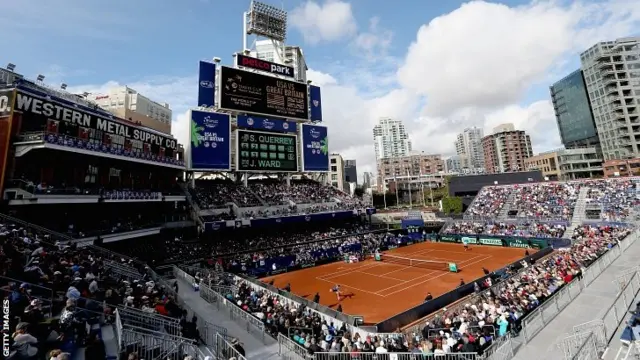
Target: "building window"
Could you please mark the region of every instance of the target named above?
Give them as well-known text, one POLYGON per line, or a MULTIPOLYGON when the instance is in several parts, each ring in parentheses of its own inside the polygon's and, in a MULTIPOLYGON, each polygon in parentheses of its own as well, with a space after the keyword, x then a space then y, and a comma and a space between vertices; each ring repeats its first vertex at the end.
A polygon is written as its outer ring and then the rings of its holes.
POLYGON ((338 175, 336 174, 331 174, 331 180, 333 181, 337 181, 338 179, 338 175))

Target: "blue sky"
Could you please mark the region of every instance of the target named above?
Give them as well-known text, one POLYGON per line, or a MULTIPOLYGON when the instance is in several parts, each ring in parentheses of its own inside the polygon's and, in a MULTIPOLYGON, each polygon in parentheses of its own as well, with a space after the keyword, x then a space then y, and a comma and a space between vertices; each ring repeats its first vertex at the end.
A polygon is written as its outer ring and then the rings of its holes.
MULTIPOLYGON (((640 34, 640 7, 633 0, 571 1, 506 1, 498 2, 344 0, 276 1, 266 0, 270 5, 283 6, 289 13, 288 43, 302 46, 311 71, 308 76, 323 87, 325 118, 330 130, 330 150, 358 160, 361 171, 374 169, 371 127, 381 115, 402 118, 407 124, 416 149, 433 153, 452 154, 455 134, 467 126, 481 126, 488 132, 495 125, 509 121, 531 133, 535 151, 543 151, 560 145, 548 97, 548 85, 579 66, 578 54, 596 41, 640 34)), ((2 51, 0 64, 11 62, 18 65, 17 71, 33 78, 42 73, 53 86, 65 81, 73 90, 103 91, 114 84, 126 84, 159 102, 168 102, 174 110, 174 134, 183 141, 186 131, 186 110, 195 103, 197 84, 195 80, 198 60, 218 56, 227 64, 231 63, 231 54, 242 48, 241 15, 251 3, 246 0, 186 0, 179 2, 164 0, 142 0, 132 1, 31 0, 4 4, 0 19, 0 33, 4 34, 4 50, 9 43, 14 51, 2 51)))

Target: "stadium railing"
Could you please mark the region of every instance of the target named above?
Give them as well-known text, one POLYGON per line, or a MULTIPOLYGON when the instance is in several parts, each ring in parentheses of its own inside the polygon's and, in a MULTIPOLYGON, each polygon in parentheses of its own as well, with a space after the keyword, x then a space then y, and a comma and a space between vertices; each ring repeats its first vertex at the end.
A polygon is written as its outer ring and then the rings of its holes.
POLYGON ((56 297, 54 290, 43 286, 12 278, 4 276, 0 276, 0 283, 1 285, 0 290, 3 295, 3 299, 9 299, 14 290, 11 288, 10 284, 12 283, 19 287, 20 286, 25 285, 27 289, 31 291, 28 297, 32 300, 37 299, 41 302, 42 309, 47 313, 49 317, 52 317, 52 312, 56 297))
MULTIPOLYGON (((229 317, 236 322, 243 324, 248 333, 254 335, 265 343, 267 335, 264 324, 261 320, 237 306, 220 293, 213 290, 208 286, 204 284, 200 284, 199 289, 199 296, 204 300, 216 306, 218 310, 225 309, 228 313, 229 317)), ((195 284, 195 278, 176 266, 173 266, 174 277, 183 279, 190 284, 195 284)), ((223 328, 224 330, 218 331, 223 337, 227 337, 227 330, 223 328)), ((214 339, 208 334, 206 339, 212 343, 214 339)), ((223 287, 232 291, 231 287, 223 287)), ((215 333, 213 331, 209 331, 209 334, 215 333)), ((219 290, 223 289, 221 286, 219 290)), ((208 345, 212 346, 207 342, 208 345)))
POLYGON ((416 359, 435 360, 479 360, 484 358, 476 353, 452 353, 434 354, 426 355, 406 352, 372 353, 361 353, 339 352, 315 352, 311 358, 317 360, 351 360, 355 359, 362 360, 412 360, 416 359))
POLYGON ((542 304, 522 319, 522 329, 520 333, 523 335, 523 343, 529 342, 567 306, 606 269, 630 246, 635 242, 639 235, 639 231, 635 231, 618 243, 618 245, 613 247, 583 271, 581 277, 578 277, 565 286, 555 294, 549 298, 542 304))
POLYGON ((217 359, 227 359, 246 360, 246 358, 237 351, 231 343, 229 343, 225 337, 219 334, 216 337, 216 350, 215 352, 217 359))
POLYGON ((300 360, 313 359, 313 357, 306 348, 284 335, 279 333, 278 338, 278 353, 283 360, 300 360))
POLYGON ((129 267, 110 260, 103 260, 105 270, 109 271, 113 273, 130 282, 136 280, 141 281, 145 277, 136 270, 129 267))
POLYGON ((138 353, 139 357, 143 359, 154 359, 159 358, 173 360, 180 360, 184 359, 185 354, 197 354, 201 353, 195 340, 180 337, 133 326, 124 324, 120 316, 120 312, 117 309, 114 314, 116 319, 114 323, 117 345, 119 352, 119 357, 124 351, 128 354, 132 352, 138 353))
POLYGON ((514 345, 510 334, 506 334, 504 337, 496 339, 493 342, 488 348, 484 350, 482 355, 483 360, 509 360, 513 359, 514 355, 514 345))
POLYGON ((634 305, 635 299, 640 292, 640 272, 637 268, 632 276, 628 277, 628 281, 618 293, 617 296, 613 302, 600 318, 581 324, 577 325, 573 327, 573 335, 568 336, 560 341, 557 345, 567 359, 577 358, 582 359, 589 359, 596 358, 603 353, 616 334, 619 326, 624 320, 630 307, 634 305), (594 353, 599 355, 595 357, 585 357, 594 353))

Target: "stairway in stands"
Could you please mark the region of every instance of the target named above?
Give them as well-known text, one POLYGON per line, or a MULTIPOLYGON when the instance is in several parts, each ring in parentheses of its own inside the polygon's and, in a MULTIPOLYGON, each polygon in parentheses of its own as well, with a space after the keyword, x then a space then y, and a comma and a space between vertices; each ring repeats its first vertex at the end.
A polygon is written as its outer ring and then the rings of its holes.
POLYGON ((264 200, 252 189, 249 187, 247 187, 245 188, 248 193, 252 194, 261 202, 262 206, 269 206, 269 204, 264 200))
POLYGON ((580 189, 579 195, 574 208, 572 216, 571 224, 567 228, 563 236, 565 238, 570 238, 574 230, 581 225, 586 219, 586 215, 587 199, 590 188, 585 186, 580 189))
POLYGON ((187 184, 183 183, 178 184, 182 189, 185 195, 187 202, 190 206, 191 211, 190 212, 190 216, 194 222, 200 226, 204 226, 204 222, 202 218, 199 214, 200 214, 200 207, 192 196, 187 184))
POLYGON ((507 220, 508 218, 508 214, 515 200, 516 194, 516 192, 514 188, 510 193, 507 199, 501 209, 497 217, 498 220, 507 220))

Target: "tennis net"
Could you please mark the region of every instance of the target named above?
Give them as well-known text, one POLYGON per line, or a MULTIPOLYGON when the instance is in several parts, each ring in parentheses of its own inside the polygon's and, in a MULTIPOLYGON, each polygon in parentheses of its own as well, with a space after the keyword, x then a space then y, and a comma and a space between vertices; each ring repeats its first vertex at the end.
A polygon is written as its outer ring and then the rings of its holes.
POLYGON ((456 272, 458 271, 457 264, 448 262, 427 260, 415 259, 407 258, 393 255, 385 254, 380 254, 380 261, 401 265, 425 268, 435 270, 456 272))

